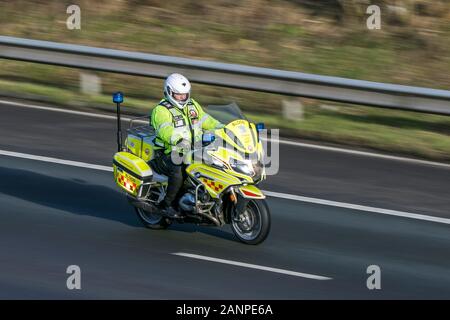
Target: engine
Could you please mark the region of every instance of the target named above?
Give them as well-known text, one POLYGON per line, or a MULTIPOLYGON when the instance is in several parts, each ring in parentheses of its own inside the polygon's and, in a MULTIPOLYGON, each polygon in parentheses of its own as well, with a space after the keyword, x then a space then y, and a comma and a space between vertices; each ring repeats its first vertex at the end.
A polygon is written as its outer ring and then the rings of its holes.
POLYGON ((190 192, 187 192, 180 198, 179 203, 179 207, 183 210, 189 212, 190 212, 194 211, 195 205, 195 198, 194 194, 190 192))
MULTIPOLYGON (((179 207, 183 210, 189 212, 193 212, 195 209, 195 199, 194 190, 186 192, 180 199, 179 202, 179 207)), ((202 188, 198 191, 198 199, 200 202, 200 208, 202 208, 202 204, 204 204, 208 202, 211 198, 209 194, 202 188)))

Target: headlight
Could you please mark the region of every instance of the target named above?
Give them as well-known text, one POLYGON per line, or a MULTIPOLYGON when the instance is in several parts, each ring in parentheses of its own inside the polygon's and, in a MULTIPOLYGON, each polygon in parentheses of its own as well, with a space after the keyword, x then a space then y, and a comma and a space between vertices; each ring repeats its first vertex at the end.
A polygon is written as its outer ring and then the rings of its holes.
POLYGON ((220 160, 213 156, 214 157, 211 157, 212 164, 217 167, 222 168, 226 167, 226 166, 223 161, 220 160))
POLYGON ((253 177, 253 179, 255 182, 259 182, 262 178, 263 170, 263 166, 262 162, 258 161, 259 162, 253 163, 253 167, 255 174, 253 177))
POLYGON ((242 161, 232 158, 230 160, 230 165, 234 171, 250 176, 254 176, 254 172, 251 161, 242 161))

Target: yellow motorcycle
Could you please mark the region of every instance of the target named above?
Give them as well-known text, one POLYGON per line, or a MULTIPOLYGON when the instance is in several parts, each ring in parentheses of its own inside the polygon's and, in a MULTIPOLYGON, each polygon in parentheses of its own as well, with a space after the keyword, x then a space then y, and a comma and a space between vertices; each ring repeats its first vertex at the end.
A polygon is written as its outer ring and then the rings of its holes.
POLYGON ((193 161, 185 167, 186 179, 177 199, 175 207, 181 214, 181 218, 171 219, 161 215, 158 211, 157 204, 165 197, 168 181, 168 177, 157 171, 154 164, 155 152, 154 148, 155 130, 150 125, 148 119, 144 122, 138 118, 131 119, 123 148, 121 134, 120 105, 123 101, 123 93, 117 92, 112 97, 117 106, 117 134, 118 152, 113 156, 114 179, 119 187, 126 192, 128 200, 145 226, 152 229, 166 229, 174 220, 178 222, 221 227, 226 224, 230 224, 234 234, 241 241, 247 244, 258 244, 265 240, 269 233, 271 225, 270 212, 263 193, 256 185, 266 178, 263 162, 264 151, 259 136, 260 130, 264 129, 263 124, 253 124, 246 119, 236 104, 224 106, 209 106, 207 111, 222 123, 228 123, 224 128, 203 134, 203 143, 201 148, 193 151, 192 156, 193 160, 200 153, 202 161, 193 161), (140 122, 144 125, 135 125, 140 122))

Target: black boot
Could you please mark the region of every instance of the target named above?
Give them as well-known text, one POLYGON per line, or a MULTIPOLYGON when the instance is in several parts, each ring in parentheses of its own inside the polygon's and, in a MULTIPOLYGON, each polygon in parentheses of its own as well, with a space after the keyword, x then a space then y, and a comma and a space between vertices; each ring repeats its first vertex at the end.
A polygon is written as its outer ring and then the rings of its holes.
POLYGON ((173 208, 173 207, 169 205, 164 201, 162 201, 158 206, 157 205, 158 209, 163 216, 173 219, 181 218, 181 216, 178 211, 173 208))

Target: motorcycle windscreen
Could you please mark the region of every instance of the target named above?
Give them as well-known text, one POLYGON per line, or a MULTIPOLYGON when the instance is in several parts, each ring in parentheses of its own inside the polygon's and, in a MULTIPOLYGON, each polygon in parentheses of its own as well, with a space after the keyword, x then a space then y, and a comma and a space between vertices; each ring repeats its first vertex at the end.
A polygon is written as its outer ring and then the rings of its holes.
POLYGON ((209 105, 205 107, 205 111, 223 124, 227 124, 233 121, 238 119, 242 119, 247 120, 247 119, 242 112, 238 105, 234 102, 226 105, 209 105))

